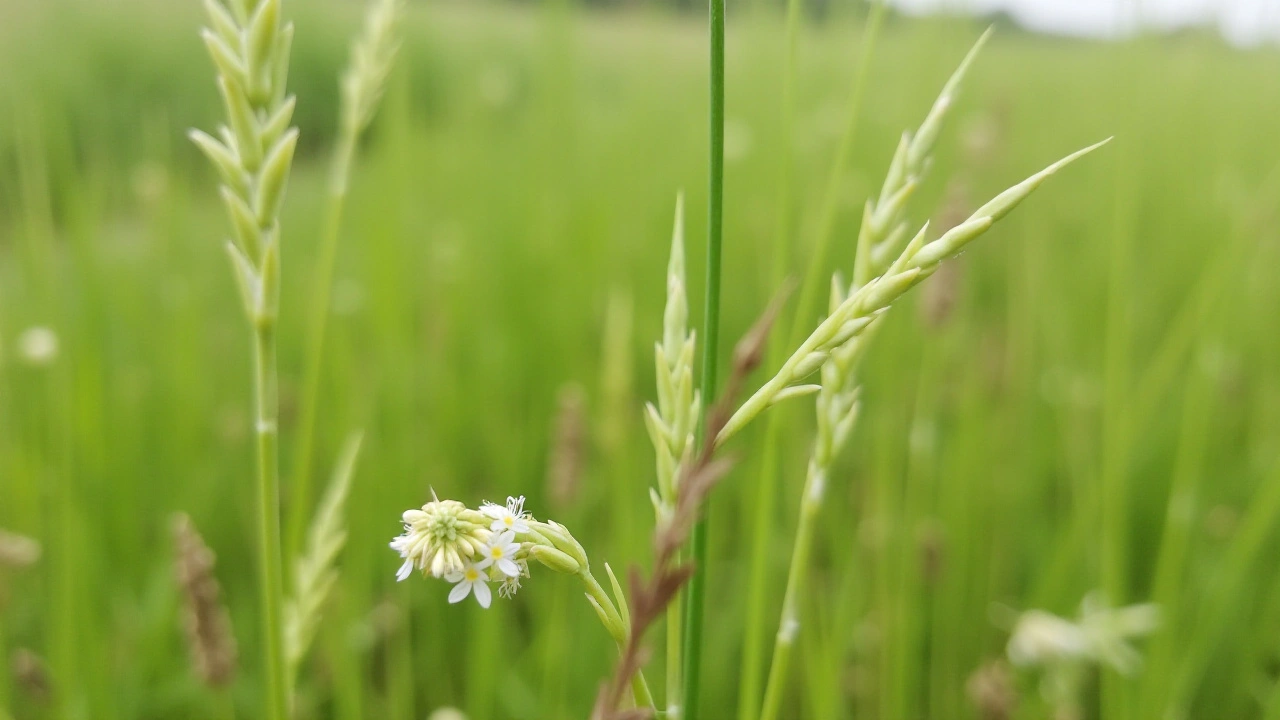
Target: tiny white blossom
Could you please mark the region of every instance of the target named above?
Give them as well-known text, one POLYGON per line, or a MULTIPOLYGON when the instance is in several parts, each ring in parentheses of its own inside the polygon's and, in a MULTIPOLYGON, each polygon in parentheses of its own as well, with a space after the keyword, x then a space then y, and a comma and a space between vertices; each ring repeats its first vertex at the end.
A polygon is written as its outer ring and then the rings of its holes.
POLYGON ((519 575, 508 577, 504 577, 500 586, 499 591, 500 596, 507 599, 513 598, 522 587, 522 578, 526 578, 530 577, 528 565, 528 561, 524 559, 520 559, 516 561, 519 569, 519 575))
POLYGON ((51 328, 40 326, 27 328, 19 337, 17 342, 20 358, 29 365, 38 367, 50 365, 57 358, 59 350, 59 340, 57 335, 51 328))
POLYGON ((496 532, 511 531, 515 533, 528 533, 530 528, 527 522, 529 516, 523 510, 525 499, 523 495, 519 497, 508 497, 506 506, 500 506, 491 502, 485 502, 480 509, 481 513, 493 519, 491 531, 496 532))
POLYGON ((1041 610, 1030 610, 1021 615, 1012 633, 1008 644, 1007 653, 1012 663, 1019 666, 1039 665, 1063 659, 1076 659, 1088 656, 1090 647, 1089 638, 1077 624, 1041 610))
POLYGON ((490 565, 491 561, 487 558, 475 563, 467 563, 462 571, 448 574, 445 578, 448 582, 456 583, 448 597, 448 601, 452 604, 458 603, 465 599, 469 594, 474 594, 477 601, 482 607, 487 609, 491 603, 492 595, 487 583, 488 579, 487 574, 482 571, 490 565))
POLYGON ((516 557, 521 545, 515 542, 515 535, 513 531, 508 530, 492 536, 485 552, 485 559, 495 565, 500 572, 510 578, 518 577, 521 573, 520 567, 517 563, 516 557))

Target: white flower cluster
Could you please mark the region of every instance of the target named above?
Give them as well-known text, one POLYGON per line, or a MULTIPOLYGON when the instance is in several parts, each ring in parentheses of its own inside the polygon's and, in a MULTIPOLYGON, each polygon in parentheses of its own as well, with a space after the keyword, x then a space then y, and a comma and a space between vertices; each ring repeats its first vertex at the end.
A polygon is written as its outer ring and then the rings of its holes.
POLYGON ((1015 666, 1041 669, 1040 691, 1043 698, 1054 710, 1056 718, 1083 718, 1087 673, 1091 666, 1106 666, 1124 675, 1132 675, 1141 668, 1142 657, 1129 641, 1152 633, 1159 626, 1159 608, 1153 604, 1141 604, 1115 608, 1106 607, 1095 593, 1085 597, 1078 620, 1069 620, 1041 610, 1028 610, 1019 616, 1012 630, 1007 649, 1008 658, 1015 666))
POLYGON ((557 572, 576 573, 587 564, 581 548, 564 527, 553 522, 538 522, 524 510, 525 497, 508 497, 505 506, 487 502, 475 511, 456 501, 436 499, 420 508, 403 513, 404 533, 391 541, 390 546, 405 560, 397 574, 397 580, 404 581, 416 568, 425 576, 429 575, 455 584, 448 597, 450 603, 459 603, 471 594, 484 609, 492 602, 491 581, 500 583, 498 590, 500 597, 512 598, 520 588, 522 578, 529 578, 529 560, 535 559, 557 572))

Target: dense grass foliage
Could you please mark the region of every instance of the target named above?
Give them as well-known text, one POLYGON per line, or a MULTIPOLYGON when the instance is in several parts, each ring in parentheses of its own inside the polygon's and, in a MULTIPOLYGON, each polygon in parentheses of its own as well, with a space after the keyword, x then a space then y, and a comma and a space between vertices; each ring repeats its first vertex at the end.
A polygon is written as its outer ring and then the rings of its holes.
MULTIPOLYGON (((1073 150, 1114 133, 1113 145, 1062 173, 933 283, 950 288, 951 304, 926 285, 893 312, 866 362, 863 416, 828 494, 784 718, 979 718, 964 689, 973 671, 1004 654, 1009 609, 1041 608, 1069 617, 1094 589, 1114 604, 1157 601, 1166 613, 1138 676, 1090 678, 1089 718, 1162 718, 1170 705, 1200 719, 1275 717, 1280 646, 1280 538, 1280 281, 1280 53, 1231 51, 1205 38, 1099 45, 998 32, 975 66, 912 217, 961 219, 995 193, 1073 150)), ((527 494, 530 511, 568 524, 596 561, 622 567, 649 557, 653 466, 639 411, 652 392, 652 344, 659 336, 674 193, 687 191, 690 297, 700 298, 706 195, 705 29, 702 18, 430 3, 410 7, 401 62, 355 175, 340 251, 313 466, 322 484, 352 430, 365 430, 338 584, 300 684, 300 717, 411 719, 456 704, 474 720, 584 717, 616 653, 572 581, 545 575, 511 603, 448 606, 438 584, 395 582, 398 514, 438 493, 470 503, 527 494), (585 466, 578 486, 551 482, 557 418, 580 387, 585 466)), ((213 176, 183 135, 218 119, 211 69, 196 38, 199 3, 53 1, 0 8, 0 527, 40 539, 45 554, 31 569, 0 571, 0 651, 31 650, 43 660, 49 689, 35 692, 29 674, 0 674, 0 718, 116 719, 256 717, 260 704, 248 338, 225 258, 213 176), (240 647, 241 671, 227 692, 207 691, 188 670, 172 568, 171 515, 186 511, 218 556, 217 572, 240 647), (53 328, 61 348, 48 365, 25 359, 19 336, 32 325, 53 328)), ((783 23, 774 13, 731 9, 728 36, 723 331, 729 344, 772 297, 778 269, 802 276, 858 56, 862 7, 801 29, 791 142, 779 141, 783 23), (779 178, 789 162, 791 214, 779 224, 779 178), (780 224, 793 239, 774 253, 780 224)), ((732 443, 742 461, 713 497, 702 716, 734 717, 747 629, 773 636, 812 426, 810 403, 784 406, 769 562, 778 574, 762 617, 745 610, 762 423, 732 443)), ((285 514, 313 512, 288 503, 304 321, 341 65, 359 10, 354 4, 297 0, 286 5, 298 29, 291 77, 302 141, 286 208, 280 354, 285 514)), ((914 126, 980 29, 957 22, 899 21, 888 24, 874 56, 832 259, 848 272, 863 200, 878 187, 901 129, 914 126)), ((1021 718, 1047 718, 1032 672, 1017 672, 1021 718)))

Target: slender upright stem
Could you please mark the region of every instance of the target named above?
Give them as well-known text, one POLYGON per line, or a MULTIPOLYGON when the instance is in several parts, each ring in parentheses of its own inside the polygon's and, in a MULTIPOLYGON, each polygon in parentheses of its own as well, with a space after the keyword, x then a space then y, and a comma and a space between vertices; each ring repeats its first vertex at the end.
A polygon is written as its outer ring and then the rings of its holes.
POLYGON ((266 720, 285 720, 287 707, 283 660, 282 607, 283 589, 279 503, 278 444, 278 408, 276 350, 274 318, 257 319, 254 337, 255 379, 255 425, 258 448, 258 464, 259 560, 267 702, 266 720))
POLYGON ((304 361, 303 391, 293 467, 290 510, 287 539, 290 557, 298 554, 309 518, 313 483, 311 469, 324 345, 329 315, 339 236, 347 195, 347 181, 352 163, 359 129, 349 125, 340 132, 332 162, 319 253, 312 282, 304 361))
MULTIPOLYGON (((702 363, 702 397, 709 399, 716 395, 720 301, 720 283, 723 208, 725 37, 725 0, 709 0, 710 45, 710 119, 709 198, 705 308, 702 363)), ((684 668, 685 672, 683 714, 689 720, 696 720, 698 713, 703 625, 703 607, 707 570, 707 520, 705 516, 695 525, 692 541, 692 554, 695 570, 688 589, 687 600, 684 668)))
POLYGON ((826 481, 827 469, 816 459, 810 462, 801 503, 799 523, 789 569, 782 614, 759 720, 776 720, 780 709, 791 655, 799 629, 799 602, 805 591, 804 582, 809 573, 809 557, 812 546, 817 512, 821 505, 821 499, 826 481))

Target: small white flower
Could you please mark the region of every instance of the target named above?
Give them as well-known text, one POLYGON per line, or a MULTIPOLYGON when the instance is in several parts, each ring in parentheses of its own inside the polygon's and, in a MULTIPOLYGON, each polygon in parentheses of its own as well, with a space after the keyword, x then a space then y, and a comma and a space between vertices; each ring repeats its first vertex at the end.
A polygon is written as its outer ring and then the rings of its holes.
POLYGON ((528 567, 528 560, 521 559, 516 561, 520 573, 515 576, 504 577, 499 588, 499 595, 506 599, 512 599, 522 587, 522 578, 526 578, 530 577, 528 567))
POLYGON ((1018 666, 1045 665, 1083 660, 1107 665, 1122 674, 1129 675, 1137 671, 1141 664, 1141 655, 1126 641, 1152 633, 1159 626, 1159 608, 1153 604, 1134 605, 1118 608, 1107 608, 1096 595, 1091 594, 1083 600, 1080 621, 1073 622, 1040 610, 1026 611, 1020 616, 1009 640, 1007 651, 1010 660, 1018 666))
POLYGON ((59 340, 57 335, 50 327, 36 326, 27 329, 20 334, 17 341, 19 357, 29 365, 37 367, 46 366, 50 364, 57 358, 59 350, 59 340))
POLYGON ((1014 665, 1023 666, 1040 665, 1067 659, 1072 660, 1087 657, 1090 649, 1089 638, 1077 624, 1041 610, 1030 610, 1021 615, 1011 635, 1007 649, 1008 657, 1014 665))
POLYGON ((516 559, 520 546, 515 540, 515 535, 513 531, 508 530, 492 536, 485 552, 485 559, 496 566, 501 573, 510 578, 519 577, 521 571, 516 559))
POLYGON ((458 603, 465 599, 469 594, 474 594, 477 601, 482 607, 487 609, 491 603, 492 595, 487 583, 488 579, 487 574, 482 571, 492 563, 486 558, 476 563, 467 563, 462 571, 448 574, 445 578, 448 582, 456 583, 448 597, 448 601, 452 604, 458 603))
POLYGON ((523 508, 525 500, 524 496, 516 497, 508 497, 506 507, 500 506, 490 502, 485 502, 480 509, 483 514, 493 519, 491 531, 496 532, 511 531, 515 533, 528 533, 530 528, 527 522, 529 515, 524 512, 523 508))

